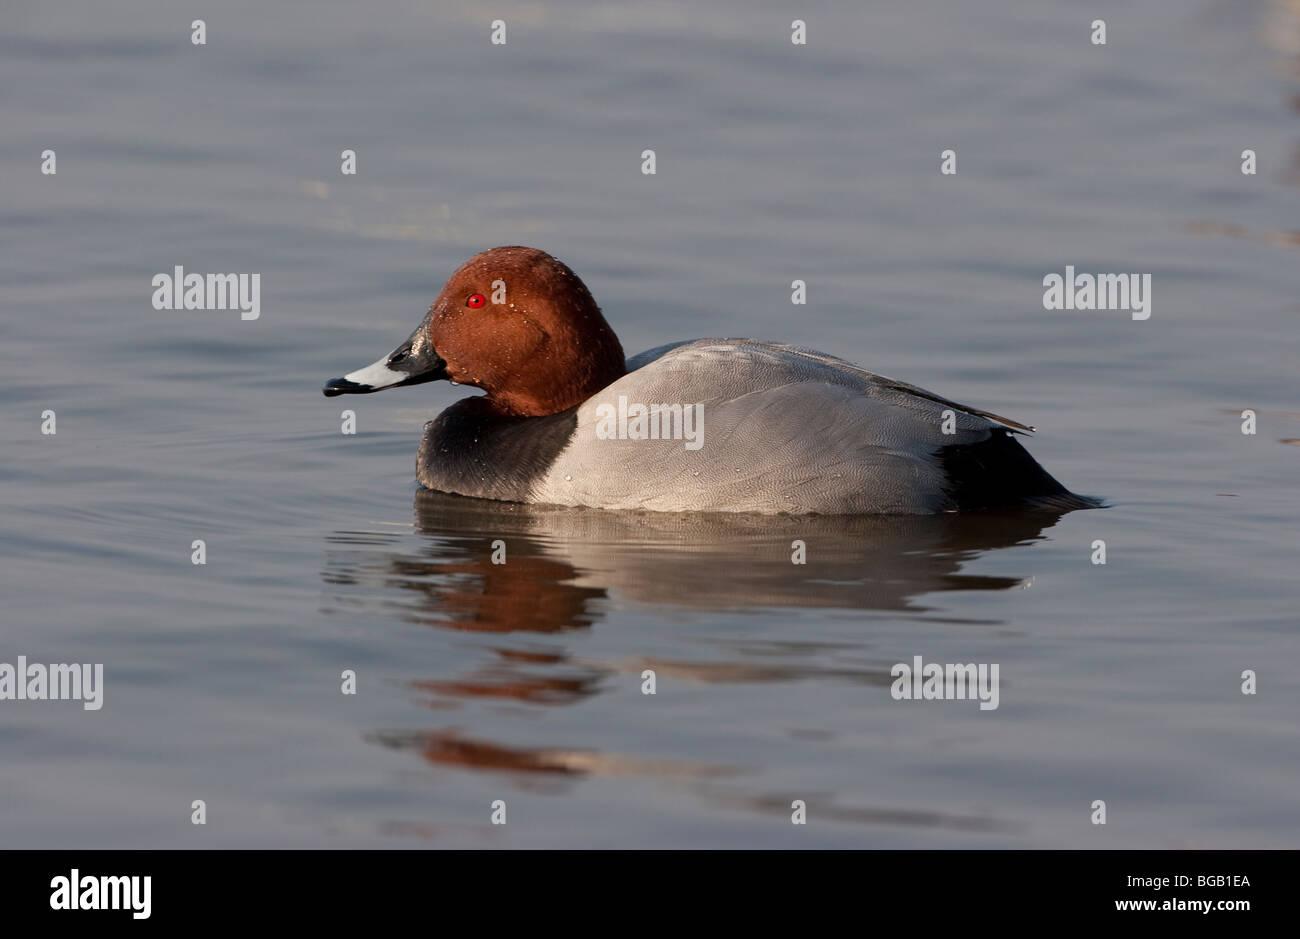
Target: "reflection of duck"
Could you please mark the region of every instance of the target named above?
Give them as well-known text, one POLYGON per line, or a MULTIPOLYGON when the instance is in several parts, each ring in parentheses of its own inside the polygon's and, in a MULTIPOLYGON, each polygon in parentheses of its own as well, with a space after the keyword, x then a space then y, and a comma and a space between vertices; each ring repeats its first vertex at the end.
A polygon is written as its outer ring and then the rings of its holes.
MULTIPOLYGON (((486 704, 551 709, 591 699, 653 667, 662 680, 718 686, 815 680, 851 683, 879 696, 891 681, 888 664, 827 653, 833 647, 808 639, 767 644, 742 636, 701 656, 646 657, 635 653, 600 659, 572 651, 562 633, 593 625, 612 604, 738 612, 817 606, 859 610, 918 610, 922 594, 948 590, 1005 590, 1023 583, 1021 578, 964 575, 960 568, 990 550, 1039 540, 1060 514, 1039 512, 928 516, 799 517, 628 512, 491 502, 423 490, 415 493, 415 529, 421 540, 414 552, 409 537, 343 531, 331 537, 325 579, 333 591, 330 607, 393 612, 406 620, 457 630, 551 634, 545 646, 491 637, 488 659, 459 674, 414 677, 408 687, 435 711, 458 710, 473 716, 486 704), (791 564, 792 541, 805 543, 807 564, 791 564), (493 564, 494 548, 504 541, 505 563, 493 564)), ((628 746, 622 753, 571 740, 517 742, 491 739, 480 722, 473 720, 420 729, 375 730, 368 741, 411 753, 437 769, 495 774, 524 789, 563 790, 590 776, 634 776, 686 787, 697 796, 726 807, 768 813, 791 800, 736 783, 749 769, 731 762, 680 759, 682 754, 628 746)), ((980 815, 949 815, 902 805, 841 805, 832 801, 818 806, 824 816, 855 824, 913 825, 971 831, 996 830, 1003 823, 980 815)))
POLYGON ((563 776, 576 776, 589 774, 705 778, 732 776, 736 770, 727 767, 677 761, 645 760, 585 750, 537 747, 513 747, 471 738, 455 730, 424 732, 376 732, 369 737, 375 742, 395 749, 417 750, 431 763, 472 769, 563 776))
MULTIPOLYGON (((683 786, 720 810, 742 810, 775 817, 788 816, 792 800, 809 798, 809 792, 752 793, 727 784, 746 772, 742 767, 712 763, 656 759, 578 749, 507 746, 468 737, 453 728, 424 732, 378 732, 368 735, 370 741, 388 748, 415 752, 433 766, 480 772, 509 774, 517 787, 532 791, 565 791, 585 776, 633 776, 645 779, 657 779, 683 786)), ((971 832, 1016 832, 1024 826, 984 814, 962 814, 884 805, 853 806, 840 804, 834 796, 818 796, 816 810, 818 817, 844 824, 904 826, 971 832)), ((397 834, 418 834, 429 829, 427 823, 405 822, 389 826, 397 834)))
POLYGON ((1035 540, 1060 517, 1058 513, 1032 512, 928 516, 799 517, 625 512, 491 502, 420 490, 415 497, 416 530, 430 537, 418 558, 405 551, 375 556, 372 536, 366 536, 364 553, 340 552, 355 536, 336 535, 326 579, 344 590, 338 602, 355 605, 362 588, 397 586, 402 595, 386 593, 379 601, 406 619, 446 628, 488 632, 547 632, 586 627, 600 616, 600 600, 657 606, 734 610, 807 606, 868 610, 914 610, 916 596, 941 590, 1005 590, 1020 583, 1019 578, 964 575, 960 567, 985 551, 1035 540), (795 540, 805 544, 806 564, 792 564, 795 540), (493 564, 493 541, 505 542, 505 563, 493 564))
POLYGON ((962 575, 960 566, 985 551, 1033 540, 1060 517, 1060 513, 1020 512, 958 516, 770 516, 696 513, 614 512, 575 508, 499 504, 426 491, 416 493, 417 529, 476 557, 482 585, 480 610, 494 608, 487 596, 493 589, 519 590, 532 598, 515 628, 534 629, 537 613, 581 608, 589 618, 588 599, 610 595, 619 601, 650 605, 718 609, 806 606, 883 610, 909 609, 915 595, 935 591, 968 589, 1003 590, 1021 583, 1017 578, 962 575), (506 542, 509 562, 503 565, 490 564, 490 539, 506 542), (574 597, 568 603, 535 601, 550 589, 574 597), (794 564, 795 542, 803 542, 806 563, 794 564), (542 569, 552 575, 548 585, 539 578, 542 569))

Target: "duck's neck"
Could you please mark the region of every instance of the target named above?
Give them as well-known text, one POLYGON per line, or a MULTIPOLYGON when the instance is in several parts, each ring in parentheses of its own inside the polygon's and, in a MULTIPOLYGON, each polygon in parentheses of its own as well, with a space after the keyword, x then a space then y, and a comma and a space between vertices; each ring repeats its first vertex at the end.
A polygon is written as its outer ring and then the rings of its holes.
POLYGON ((539 370, 528 383, 514 387, 489 391, 487 400, 491 407, 503 416, 540 417, 562 413, 581 404, 626 374, 626 361, 621 345, 612 330, 602 323, 603 329, 599 334, 584 337, 575 349, 576 354, 570 364, 555 362, 547 369, 539 370))

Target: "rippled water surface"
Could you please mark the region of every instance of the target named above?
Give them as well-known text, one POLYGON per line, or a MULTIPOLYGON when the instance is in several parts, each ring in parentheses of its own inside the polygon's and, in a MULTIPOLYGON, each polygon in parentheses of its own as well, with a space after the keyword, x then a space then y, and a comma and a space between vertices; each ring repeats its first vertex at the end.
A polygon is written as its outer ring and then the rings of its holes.
POLYGON ((1300 829, 1296 591, 1300 406, 1296 396, 1300 10, 1294 2, 1012 3, 800 3, 809 44, 791 45, 789 4, 722 2, 672 4, 228 2, 200 11, 163 3, 12 3, 0 15, 0 389, 0 661, 103 662, 104 708, 0 700, 0 844, 7 846, 798 846, 1295 847, 1300 829), (415 490, 413 460, 423 423, 466 390, 433 384, 364 398, 323 399, 322 381, 372 361, 408 335, 451 270, 475 252, 499 243, 528 243, 561 257, 584 277, 629 352, 698 335, 744 335, 811 346, 1040 428, 1028 448, 1069 487, 1107 499, 1103 511, 923 518, 810 519, 648 515, 484 503, 415 490), (1042 276, 1065 268, 1153 275, 1152 316, 1042 309, 1042 276), (174 268, 261 273, 261 315, 152 309, 150 278, 174 268), (890 667, 914 658, 1000 665, 1000 705, 892 700, 890 667), (1092 18, 1108 20, 1107 45, 1088 42, 1092 18), (940 176, 939 152, 957 151, 958 175, 940 176), (357 411, 358 434, 340 434, 341 407, 357 411), (204 15, 208 44, 190 44, 190 21, 204 15), (793 279, 807 280, 808 305, 789 304, 793 279), (505 47, 487 41, 496 17, 509 24, 505 47), (1258 175, 1240 173, 1242 149, 1258 152, 1258 175), (358 151, 358 175, 338 172, 346 148, 358 151), (644 148, 657 150, 658 174, 640 174, 644 148), (207 802, 207 826, 189 824, 193 800, 207 802), (342 670, 356 670, 358 694, 340 694, 342 670), (39 173, 43 150, 57 151, 57 175, 39 173), (807 826, 789 823, 793 800, 807 803, 807 826), (1245 669, 1257 671, 1259 694, 1240 693, 1245 669), (1094 800, 1107 802, 1108 824, 1090 824, 1094 800), (509 806, 506 826, 489 822, 496 799, 509 806), (40 433, 44 410, 57 412, 57 435, 40 433), (207 565, 191 564, 193 540, 206 541, 207 565), (1243 409, 1256 411, 1257 434, 1241 433, 1243 409))

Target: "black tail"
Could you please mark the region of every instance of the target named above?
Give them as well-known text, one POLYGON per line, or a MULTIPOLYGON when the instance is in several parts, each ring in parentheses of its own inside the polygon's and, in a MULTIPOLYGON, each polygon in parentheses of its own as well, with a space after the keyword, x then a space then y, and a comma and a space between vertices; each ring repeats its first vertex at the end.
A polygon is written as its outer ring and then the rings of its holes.
POLYGON ((945 490, 957 510, 1024 507, 1064 511, 1100 507, 1100 500, 1072 493, 1045 471, 1009 432, 993 431, 987 439, 979 443, 946 446, 940 449, 938 455, 948 481, 945 490))

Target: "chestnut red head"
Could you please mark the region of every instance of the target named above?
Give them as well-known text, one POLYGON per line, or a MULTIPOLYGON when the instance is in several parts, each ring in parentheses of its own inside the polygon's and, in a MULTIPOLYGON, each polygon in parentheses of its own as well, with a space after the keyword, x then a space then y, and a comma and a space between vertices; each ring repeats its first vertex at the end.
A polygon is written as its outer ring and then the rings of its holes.
POLYGON ((391 355, 364 369, 326 383, 324 394, 366 393, 393 387, 444 379, 484 389, 489 404, 504 415, 535 416, 557 413, 581 403, 625 373, 624 355, 620 344, 582 280, 565 265, 545 252, 521 246, 504 246, 477 254, 452 274, 416 331, 391 355))

